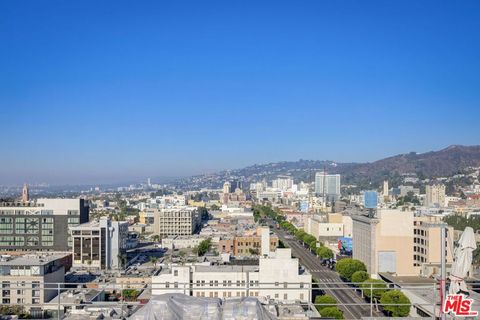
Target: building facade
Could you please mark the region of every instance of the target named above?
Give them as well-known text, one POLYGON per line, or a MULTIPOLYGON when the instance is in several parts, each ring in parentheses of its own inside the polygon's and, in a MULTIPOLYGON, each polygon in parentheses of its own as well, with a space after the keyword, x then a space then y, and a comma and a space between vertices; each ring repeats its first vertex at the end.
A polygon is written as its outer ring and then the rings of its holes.
POLYGON ((71 267, 71 255, 59 254, 46 254, 42 255, 34 254, 17 257, 9 257, 0 259, 0 282, 2 287, 0 293, 0 300, 2 305, 25 305, 25 309, 34 317, 42 318, 43 310, 41 305, 51 300, 60 293, 56 284, 65 282, 65 272, 71 267))
POLYGON ((75 226, 88 221, 89 217, 89 208, 83 199, 39 199, 35 201, 25 202, 0 202, 0 251, 70 251, 72 246, 71 240, 68 230, 69 226, 75 226))
POLYGON ((270 252, 269 256, 260 258, 258 266, 219 265, 213 266, 198 265, 194 266, 173 266, 164 270, 160 275, 152 277, 152 294, 156 295, 175 292, 200 297, 234 298, 239 297, 253 296, 265 299, 273 299, 277 301, 296 301, 311 302, 311 295, 310 297, 312 276, 304 271, 299 272, 299 260, 291 257, 291 249, 278 249, 274 252, 270 252))
POLYGON ((154 233, 159 235, 162 237, 168 236, 191 235, 199 230, 201 221, 200 215, 196 207, 192 207, 185 206, 181 207, 171 207, 155 210, 154 215, 154 233))
MULTIPOLYGON (((388 209, 378 210, 377 217, 358 215, 352 216, 353 222, 353 258, 364 262, 371 277, 377 277, 379 273, 391 273, 400 276, 414 276, 421 275, 430 276, 438 272, 440 249, 440 225, 437 220, 435 223, 426 217, 415 217, 413 212, 388 209)), ((447 251, 453 252, 452 242, 447 242, 447 251)), ((451 252, 447 257, 447 264, 451 265, 452 259, 451 252)))
POLYGON ((72 251, 73 257, 73 267, 77 268, 88 269, 93 268, 105 270, 110 269, 120 269, 124 267, 124 254, 128 245, 128 222, 111 221, 109 218, 103 217, 98 221, 93 221, 70 228, 71 235, 74 243, 72 251))
POLYGON ((441 207, 445 206, 445 185, 439 184, 435 184, 433 185, 427 185, 426 188, 425 206, 430 207, 441 207))
POLYGON ((315 176, 315 192, 317 196, 322 196, 325 192, 326 201, 333 201, 337 200, 340 196, 341 192, 341 176, 338 174, 330 174, 322 172, 317 172, 315 176))

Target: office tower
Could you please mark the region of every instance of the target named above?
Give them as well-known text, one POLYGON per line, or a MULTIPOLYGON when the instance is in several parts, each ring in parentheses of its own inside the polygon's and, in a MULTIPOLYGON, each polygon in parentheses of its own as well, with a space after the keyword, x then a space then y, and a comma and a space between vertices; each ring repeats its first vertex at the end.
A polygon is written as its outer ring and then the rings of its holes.
POLYGON ((376 209, 378 204, 378 193, 375 191, 365 191, 364 194, 364 207, 368 209, 376 209))
POLYGON ((77 225, 88 221, 89 217, 89 208, 83 199, 38 199, 34 201, 22 203, 14 202, 0 202, 0 251, 71 251, 71 241, 69 234, 68 227, 77 225))
POLYGON ((70 228, 71 235, 73 240, 73 247, 72 251, 73 257, 73 267, 82 268, 95 268, 104 270, 113 269, 119 269, 123 267, 122 255, 124 254, 127 248, 128 230, 128 222, 113 221, 106 217, 102 217, 98 220, 89 222, 70 228))
POLYGON ((199 229, 201 220, 200 216, 196 207, 182 206, 184 207, 171 207, 159 209, 154 211, 154 233, 163 237, 165 236, 192 235, 199 229))
POLYGON ((323 196, 325 194, 326 199, 323 200, 327 201, 333 201, 337 200, 340 196, 340 182, 341 178, 340 174, 329 174, 325 172, 317 172, 315 176, 315 192, 317 196, 323 196))
POLYGON ((150 188, 151 184, 151 178, 148 178, 147 180, 147 184, 150 188))
POLYGON ((23 186, 22 195, 22 202, 28 202, 29 200, 29 188, 28 184, 25 183, 23 186))
POLYGON ((431 185, 427 185, 426 187, 426 191, 425 206, 430 207, 441 207, 445 206, 445 186, 441 184, 435 184, 431 185))

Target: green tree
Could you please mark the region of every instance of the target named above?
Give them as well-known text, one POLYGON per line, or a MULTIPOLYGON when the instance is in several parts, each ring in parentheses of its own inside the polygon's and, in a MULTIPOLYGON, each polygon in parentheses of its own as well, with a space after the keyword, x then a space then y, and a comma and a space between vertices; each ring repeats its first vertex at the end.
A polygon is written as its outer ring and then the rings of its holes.
POLYGON ((318 311, 321 312, 322 309, 329 307, 333 307, 337 305, 337 300, 333 297, 329 295, 320 295, 315 298, 315 306, 318 311))
POLYGON ((299 240, 303 241, 303 237, 306 235, 305 231, 301 230, 297 230, 295 233, 295 237, 299 240))
POLYGON ((321 246, 316 250, 316 254, 322 259, 330 259, 334 257, 333 251, 327 247, 321 246))
POLYGON ((392 290, 384 293, 381 297, 380 302, 383 308, 388 314, 391 317, 407 317, 410 312, 411 303, 409 299, 402 292, 398 290, 392 290))
POLYGON ((324 318, 343 319, 344 319, 343 314, 343 312, 337 307, 328 307, 323 309, 322 308, 321 317, 324 318))
POLYGON ((375 279, 366 279, 360 286, 364 295, 365 296, 371 299, 373 293, 373 298, 380 300, 381 296, 388 290, 386 284, 383 280, 375 279))
POLYGON ((199 244, 196 248, 197 254, 198 256, 202 256, 204 255, 210 250, 211 246, 211 238, 208 238, 208 239, 201 241, 199 244))
POLYGON ((356 272, 352 274, 351 281, 352 282, 357 284, 354 285, 358 286, 363 282, 368 279, 369 279, 369 275, 367 272, 363 271, 356 271, 356 272))
POLYGON ((364 263, 358 260, 350 258, 346 258, 338 261, 336 265, 336 269, 340 276, 348 281, 351 281, 352 274, 358 271, 367 271, 366 267, 364 263))
POLYGON ((310 239, 312 240, 308 242, 308 244, 310 248, 311 249, 315 251, 317 247, 317 240, 315 239, 310 239))
POLYGON ((138 290, 132 289, 124 289, 122 293, 123 297, 125 301, 132 301, 136 300, 140 293, 138 290))

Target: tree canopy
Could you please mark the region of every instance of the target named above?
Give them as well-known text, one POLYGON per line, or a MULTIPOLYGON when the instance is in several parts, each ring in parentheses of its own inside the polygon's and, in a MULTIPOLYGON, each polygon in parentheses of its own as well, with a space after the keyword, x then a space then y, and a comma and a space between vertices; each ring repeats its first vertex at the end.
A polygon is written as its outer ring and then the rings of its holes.
POLYGON ((350 258, 346 258, 338 261, 336 265, 336 269, 340 276, 345 279, 351 281, 352 274, 358 271, 366 271, 366 267, 364 263, 358 260, 350 258))
POLYGON ((320 314, 322 318, 329 318, 340 319, 344 319, 343 314, 343 313, 339 308, 335 307, 327 307, 323 309, 322 309, 320 314))
POLYGON ((333 297, 329 295, 320 295, 315 298, 315 306, 318 311, 321 312, 322 309, 329 307, 333 307, 337 305, 337 300, 333 297))
POLYGON ((402 292, 398 290, 392 290, 384 293, 381 297, 380 302, 384 310, 392 317, 407 317, 410 312, 411 303, 409 299, 402 292))

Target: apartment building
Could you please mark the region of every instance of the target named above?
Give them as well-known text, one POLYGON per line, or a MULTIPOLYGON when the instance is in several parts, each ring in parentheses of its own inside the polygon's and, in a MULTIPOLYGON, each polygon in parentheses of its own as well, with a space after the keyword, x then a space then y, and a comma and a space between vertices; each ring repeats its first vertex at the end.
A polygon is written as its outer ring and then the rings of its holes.
POLYGON ((237 257, 245 257, 255 255, 268 255, 270 251, 274 251, 277 249, 279 241, 278 236, 271 234, 268 227, 261 227, 256 230, 254 234, 236 236, 223 238, 218 241, 218 252, 223 253, 229 253, 237 257))
POLYGON ((166 236, 191 235, 199 230, 201 221, 200 215, 196 207, 180 206, 182 207, 170 207, 154 210, 154 233, 163 237, 166 236))
POLYGON ((152 277, 152 295, 177 292, 199 297, 215 297, 227 299, 237 297, 253 296, 265 299, 274 299, 278 301, 311 301, 310 291, 312 276, 305 271, 299 271, 299 260, 291 257, 291 249, 285 248, 272 252, 267 256, 259 258, 259 266, 214 265, 174 266, 165 269, 158 275, 152 277))
MULTIPOLYGON (((388 209, 382 209, 377 212, 377 216, 371 217, 360 215, 353 215, 353 258, 363 261, 372 277, 377 277, 378 273, 387 272, 402 276, 430 275, 438 271, 440 248, 440 224, 434 223, 426 217, 415 217, 413 212, 388 209)), ((446 261, 450 264, 452 260, 451 253, 446 261)), ((451 242, 446 245, 450 246, 447 251, 452 252, 451 242)))
POLYGON ((32 254, 16 257, 3 256, 0 262, 0 282, 2 287, 0 293, 0 300, 2 305, 23 305, 28 312, 34 317, 42 318, 43 313, 42 305, 51 300, 59 294, 57 283, 65 283, 65 273, 71 266, 71 254, 60 254, 46 253, 44 254, 32 254))
POLYGON ((73 267, 91 269, 89 268, 106 269, 119 269, 123 267, 123 260, 122 256, 125 252, 128 246, 128 222, 111 221, 108 217, 103 217, 98 220, 93 221, 70 228, 71 235, 74 243, 72 251, 73 257, 73 267))
POLYGON ((89 221, 89 208, 83 199, 46 199, 42 198, 34 201, 22 202, 0 202, 0 251, 30 251, 34 252, 43 251, 70 251, 72 246, 72 242, 67 228, 89 221))

